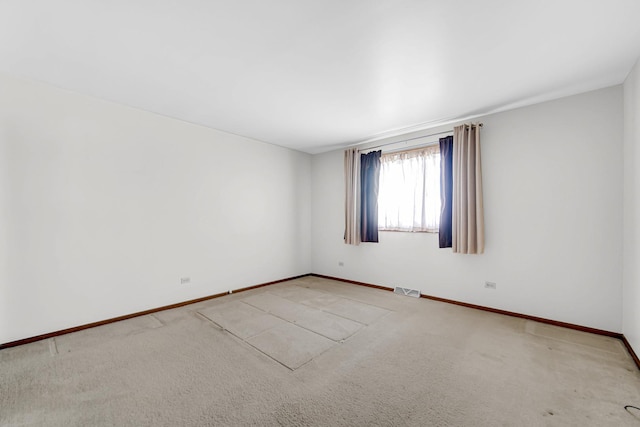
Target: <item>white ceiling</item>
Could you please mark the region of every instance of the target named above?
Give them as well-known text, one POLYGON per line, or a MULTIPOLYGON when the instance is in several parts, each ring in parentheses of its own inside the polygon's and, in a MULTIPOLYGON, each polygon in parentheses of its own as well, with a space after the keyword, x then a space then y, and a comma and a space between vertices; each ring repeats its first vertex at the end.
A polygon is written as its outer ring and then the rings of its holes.
POLYGON ((640 53, 640 1, 636 0, 314 0, 108 0, 0 0, 0 71, 251 138, 312 153, 428 127, 456 120, 622 83, 640 53))

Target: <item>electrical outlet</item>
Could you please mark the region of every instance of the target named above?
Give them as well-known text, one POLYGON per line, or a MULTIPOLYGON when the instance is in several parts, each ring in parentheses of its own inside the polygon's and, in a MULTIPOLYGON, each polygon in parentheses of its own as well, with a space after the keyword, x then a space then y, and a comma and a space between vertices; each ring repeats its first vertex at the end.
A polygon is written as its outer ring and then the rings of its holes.
POLYGON ((338 264, 341 268, 342 267, 344 266, 344 262, 340 261, 339 260, 338 264))
POLYGON ((495 282, 492 282, 486 281, 484 287, 488 289, 496 289, 497 286, 495 282))
POLYGON ((184 277, 180 279, 180 283, 182 284, 186 284, 190 283, 190 277, 184 277))

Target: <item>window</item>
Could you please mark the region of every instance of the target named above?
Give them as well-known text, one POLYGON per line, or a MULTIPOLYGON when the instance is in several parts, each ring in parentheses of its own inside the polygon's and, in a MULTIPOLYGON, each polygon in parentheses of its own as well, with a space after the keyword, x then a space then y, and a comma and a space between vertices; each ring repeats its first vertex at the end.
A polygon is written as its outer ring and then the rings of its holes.
POLYGON ((379 230, 418 232, 438 232, 440 215, 440 165, 439 146, 435 145, 414 150, 381 155, 379 191, 378 204, 379 208, 378 225, 379 230))

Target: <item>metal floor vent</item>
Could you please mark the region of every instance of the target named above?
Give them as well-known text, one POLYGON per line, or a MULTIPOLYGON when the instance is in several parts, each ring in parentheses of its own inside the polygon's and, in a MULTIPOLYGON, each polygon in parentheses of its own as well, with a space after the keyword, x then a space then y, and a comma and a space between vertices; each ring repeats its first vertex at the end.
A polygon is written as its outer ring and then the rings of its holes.
POLYGON ((404 288, 396 286, 394 289, 394 293, 398 294, 412 297, 419 298, 421 294, 419 290, 414 289, 404 288))

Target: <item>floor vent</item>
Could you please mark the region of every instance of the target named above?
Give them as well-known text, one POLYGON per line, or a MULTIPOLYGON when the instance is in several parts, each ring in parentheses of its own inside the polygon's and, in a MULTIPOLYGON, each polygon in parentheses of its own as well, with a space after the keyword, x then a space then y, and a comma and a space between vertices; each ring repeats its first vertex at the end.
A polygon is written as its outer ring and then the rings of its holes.
POLYGON ((419 290, 406 288, 398 287, 396 286, 394 289, 394 293, 407 296, 416 297, 414 298, 419 298, 421 294, 419 290))

